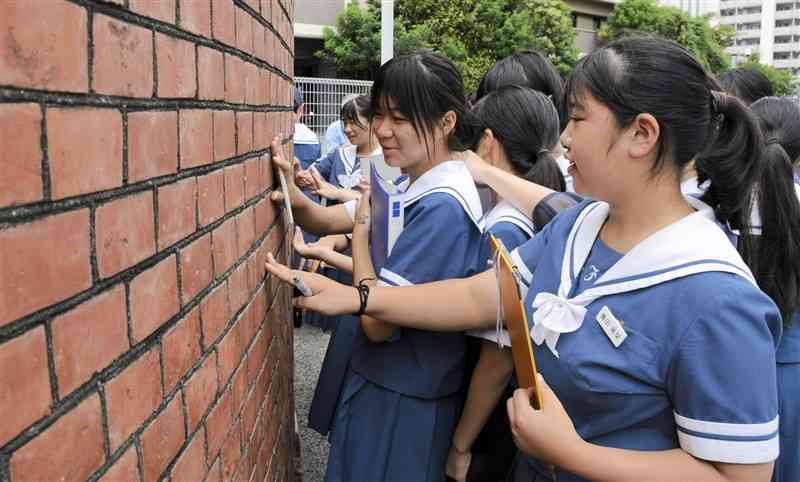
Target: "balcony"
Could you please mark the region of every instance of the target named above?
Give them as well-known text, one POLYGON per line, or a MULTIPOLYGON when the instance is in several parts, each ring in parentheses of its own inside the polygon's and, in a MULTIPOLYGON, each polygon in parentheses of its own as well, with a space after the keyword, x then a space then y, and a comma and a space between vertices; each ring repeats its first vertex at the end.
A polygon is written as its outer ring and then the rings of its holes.
POLYGON ((800 68, 800 58, 798 59, 777 59, 773 60, 772 64, 775 68, 784 69, 789 69, 800 68))
POLYGON ((792 42, 788 43, 773 43, 773 52, 777 53, 782 52, 793 52, 800 51, 800 42, 792 42))
POLYGON ((776 11, 775 14, 775 20, 793 19, 792 20, 797 18, 800 13, 797 9, 790 9, 792 10, 776 11))
POLYGON ((774 36, 776 37, 790 35, 800 35, 800 25, 792 25, 784 27, 774 27, 774 36))

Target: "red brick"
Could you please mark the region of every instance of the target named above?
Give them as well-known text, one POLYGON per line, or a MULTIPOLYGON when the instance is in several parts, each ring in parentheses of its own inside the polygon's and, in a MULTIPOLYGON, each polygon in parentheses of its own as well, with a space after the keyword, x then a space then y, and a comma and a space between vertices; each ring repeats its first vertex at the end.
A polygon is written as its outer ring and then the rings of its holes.
POLYGON ((112 109, 78 108, 47 108, 46 113, 49 157, 53 200, 122 186, 122 158, 123 142, 122 119, 120 112, 112 109))
POLYGON ((181 395, 179 391, 177 394, 164 410, 143 433, 141 438, 142 444, 144 482, 155 482, 164 471, 169 463, 178 452, 185 439, 181 395))
POLYGON ((213 144, 212 138, 213 132, 212 116, 210 111, 197 109, 190 109, 179 111, 180 125, 180 144, 181 166, 184 169, 208 164, 212 162, 213 144))
POLYGON ((159 405, 162 399, 162 393, 160 372, 159 353, 157 349, 151 349, 127 368, 115 378, 108 382, 106 386, 106 391, 109 435, 112 451, 116 450, 145 420, 159 405))
POLYGON ((224 170, 218 170, 204 176, 198 177, 198 188, 199 196, 198 203, 200 224, 204 226, 210 224, 218 219, 225 213, 224 196, 224 170))
POLYGON ((229 55, 225 55, 225 100, 232 103, 244 103, 246 91, 246 86, 244 81, 244 77, 246 73, 245 62, 236 56, 229 55))
POLYGON ((197 228, 196 215, 197 184, 195 178, 189 178, 158 189, 158 199, 159 233, 158 242, 160 250, 170 246, 194 232, 197 228))
POLYGON ((228 280, 229 284, 230 296, 231 310, 234 314, 241 308, 248 298, 247 285, 247 276, 248 274, 246 269, 247 265, 243 263, 235 270, 231 274, 228 280))
POLYGON ((259 91, 260 71, 259 67, 251 63, 244 63, 245 98, 244 103, 249 104, 259 104, 259 91))
POLYGON ((153 94, 154 77, 152 57, 152 31, 98 14, 94 16, 93 29, 94 47, 93 72, 93 88, 97 93, 133 97, 149 97, 153 94))
POLYGON ((94 373, 104 368, 129 348, 127 330, 127 322, 125 292, 122 284, 82 304, 75 309, 55 318, 52 323, 54 361, 60 394, 62 398, 90 379, 94 373), (91 344, 85 341, 92 340, 91 344))
POLYGON ((185 305, 212 282, 213 278, 213 270, 211 248, 211 237, 208 233, 180 251, 180 259, 182 286, 182 301, 185 305))
POLYGON ((214 160, 219 161, 233 157, 236 153, 235 130, 235 117, 233 111, 213 111, 214 135, 214 160))
POLYGON ((207 412, 209 407, 215 398, 218 390, 218 386, 216 362, 213 352, 184 385, 184 392, 186 399, 188 427, 190 432, 194 430, 207 412))
POLYGON ((277 209, 274 202, 272 202, 269 198, 265 198, 258 203, 255 207, 256 231, 256 236, 260 237, 266 233, 271 227, 274 222, 277 215, 277 209))
POLYGON ((34 422, 49 413, 49 406, 52 400, 47 365, 47 351, 44 330, 39 327, 25 334, 9 341, 0 347, 0 384, 3 388, 0 392, 0 413, 14 415, 3 417, 3 422, 0 426, 0 446, 5 444, 34 422))
POLYGON ((212 232, 212 241, 215 271, 215 275, 219 276, 225 272, 236 262, 238 246, 237 244, 236 225, 234 219, 229 219, 218 228, 212 232))
MULTIPOLYGON (((75 408, 63 416, 41 434, 13 454, 11 458, 11 480, 50 481, 85 480, 104 462, 103 436, 101 424, 101 411, 99 399, 96 395, 91 395, 75 408)), ((18 407, 14 413, 20 412, 18 407)))
POLYGON ((150 190, 107 203, 97 208, 96 215, 97 256, 99 273, 101 277, 110 276, 143 260, 155 253, 155 245, 153 196, 150 190))
POLYGON ((198 50, 198 75, 199 87, 198 94, 200 99, 209 100, 219 100, 224 99, 225 95, 224 72, 224 56, 222 52, 205 47, 199 45, 198 50))
POLYGON ((217 404, 212 410, 209 415, 206 422, 206 426, 208 445, 208 453, 209 459, 215 459, 230 429, 233 422, 232 399, 229 392, 222 396, 217 404))
POLYGON ((260 193, 259 178, 259 158, 255 157, 245 161, 245 199, 249 200, 256 196, 260 193))
POLYGON ((156 52, 158 79, 157 95, 161 98, 179 98, 194 97, 197 89, 196 80, 195 53, 195 47, 192 43, 172 37, 167 36, 156 32, 156 52))
POLYGON ((134 183, 147 179, 177 172, 178 166, 177 158, 178 148, 178 124, 176 111, 153 111, 151 112, 133 112, 128 114, 128 156, 129 182, 134 183))
POLYGON ((212 25, 213 37, 217 40, 232 46, 236 46, 235 27, 235 8, 232 0, 212 0, 212 9, 213 13, 212 20, 212 25))
POLYGON ((42 115, 40 106, 32 103, 23 104, 6 104, 0 105, 0 132, 9 133, 13 131, 14 135, 8 135, 0 136, 0 150, 6 160, 3 164, 4 172, 0 179, 0 207, 15 204, 22 204, 39 200, 43 197, 43 188, 41 167, 43 157, 40 140, 42 115))
POLYGON ((253 126, 254 137, 253 146, 254 150, 258 150, 266 148, 268 144, 267 118, 267 114, 263 112, 254 112, 254 128, 253 126))
POLYGON ((236 8, 236 13, 235 17, 236 25, 236 47, 240 50, 250 54, 253 54, 253 19, 248 12, 240 8, 236 8))
POLYGON ((239 257, 243 256, 253 245, 255 241, 255 208, 248 208, 237 217, 238 243, 239 247, 238 249, 239 257))
POLYGON ((104 475, 99 482, 130 482, 139 481, 138 460, 135 448, 131 446, 109 470, 104 475))
POLYGON ((222 462, 223 480, 233 480, 236 469, 242 456, 241 447, 241 425, 237 423, 224 441, 222 449, 222 462))
MULTIPOLYGON (((220 379, 220 383, 224 386, 230 378, 239 363, 241 356, 241 346, 239 326, 240 319, 231 328, 218 345, 218 360, 220 379)), ((237 405, 234 405, 234 413, 236 413, 237 405)), ((235 397, 233 401, 237 401, 235 397)))
POLYGON ((255 99, 249 102, 261 106, 268 104, 269 96, 269 89, 270 75, 269 71, 259 69, 258 74, 258 82, 255 88, 255 99))
POLYGON ((211 37, 211 0, 180 0, 180 8, 181 16, 180 23, 181 27, 196 34, 206 37, 211 37))
POLYGON ((92 286, 90 259, 89 212, 85 209, 46 218, 0 231, 0 264, 3 274, 0 278, 0 326, 32 312, 59 301, 92 286))
POLYGON ((222 482, 221 461, 221 457, 215 460, 204 482, 222 482))
POLYGON ((205 297, 201 304, 201 313, 203 329, 203 345, 207 348, 219 337, 230 318, 230 310, 229 306, 227 284, 224 283, 205 297))
POLYGON ((243 204, 245 199, 244 190, 244 175, 245 173, 243 164, 238 164, 225 168, 225 210, 229 212, 237 208, 243 204))
POLYGON ((176 20, 176 7, 175 0, 130 0, 129 5, 130 10, 142 15, 162 21, 167 23, 174 24, 176 20))
POLYGON ((200 344, 201 336, 199 314, 199 307, 194 309, 184 318, 178 322, 176 326, 165 335, 162 342, 163 346, 163 357, 165 384, 166 391, 170 391, 182 376, 183 377, 201 356, 200 344))
POLYGON ((172 480, 177 482, 186 481, 202 481, 206 471, 206 463, 204 443, 204 431, 202 426, 190 442, 176 463, 171 474, 172 480))
POLYGON ((86 9, 64 2, 48 2, 44 0, 33 2, 8 1, 0 3, 0 85, 61 91, 84 92, 88 91, 87 18, 86 9))
POLYGON ((253 45, 254 49, 253 53, 255 57, 263 61, 267 61, 265 36, 266 28, 254 19, 253 26, 253 45))
POLYGON ((138 276, 130 283, 130 304, 132 333, 135 343, 143 340, 179 311, 176 257, 170 256, 138 276))
POLYGON ((240 155, 249 152, 253 149, 253 112, 239 112, 236 116, 237 129, 238 133, 237 140, 237 154, 240 155))

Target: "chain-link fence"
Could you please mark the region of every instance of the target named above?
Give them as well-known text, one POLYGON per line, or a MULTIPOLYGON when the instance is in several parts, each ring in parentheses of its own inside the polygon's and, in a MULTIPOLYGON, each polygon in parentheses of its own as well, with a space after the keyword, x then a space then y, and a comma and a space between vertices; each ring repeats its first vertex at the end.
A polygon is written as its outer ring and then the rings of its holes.
POLYGON ((325 139, 325 131, 330 124, 338 120, 341 106, 342 99, 347 96, 353 94, 359 95, 363 94, 367 95, 371 92, 372 81, 320 78, 296 77, 294 82, 302 89, 305 105, 305 114, 302 120, 309 128, 317 134, 322 145, 322 153, 327 152, 328 148, 325 139))

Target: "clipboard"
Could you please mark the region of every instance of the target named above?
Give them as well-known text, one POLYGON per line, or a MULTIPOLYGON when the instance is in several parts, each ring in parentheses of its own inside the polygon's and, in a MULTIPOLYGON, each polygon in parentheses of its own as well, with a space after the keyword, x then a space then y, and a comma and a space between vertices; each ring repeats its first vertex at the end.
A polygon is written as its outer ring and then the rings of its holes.
POLYGON ((498 284, 500 292, 500 300, 502 311, 510 337, 514 366, 520 388, 534 388, 534 393, 531 402, 532 406, 539 411, 542 407, 542 398, 540 388, 537 382, 537 370, 529 332, 529 327, 526 313, 517 282, 516 268, 513 264, 509 253, 502 241, 490 234, 490 239, 496 254, 497 262, 495 268, 498 274, 498 284))

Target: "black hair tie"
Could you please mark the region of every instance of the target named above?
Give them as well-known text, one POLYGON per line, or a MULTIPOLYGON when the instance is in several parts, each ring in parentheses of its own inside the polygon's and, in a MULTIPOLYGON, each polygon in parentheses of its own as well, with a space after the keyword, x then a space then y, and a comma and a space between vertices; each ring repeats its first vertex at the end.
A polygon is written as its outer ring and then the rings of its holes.
POLYGON ((358 290, 360 301, 360 306, 359 311, 355 314, 358 316, 364 315, 366 311, 370 288, 366 283, 368 281, 374 281, 376 278, 365 278, 360 280, 356 288, 358 290))

